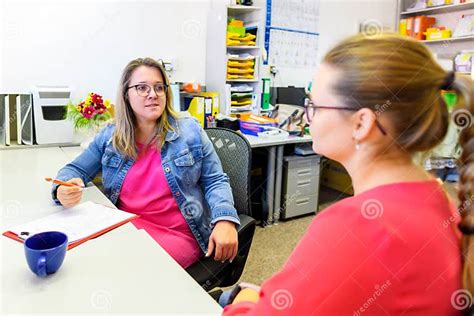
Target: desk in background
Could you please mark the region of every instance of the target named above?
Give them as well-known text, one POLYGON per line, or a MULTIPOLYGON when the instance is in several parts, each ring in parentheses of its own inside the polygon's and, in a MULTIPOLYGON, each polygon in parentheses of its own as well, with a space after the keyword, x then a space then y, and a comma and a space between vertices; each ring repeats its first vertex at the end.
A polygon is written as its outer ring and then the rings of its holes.
MULTIPOLYGON (((2 315, 27 313, 60 314, 119 313, 134 314, 145 313, 220 315, 222 309, 159 245, 143 231, 136 229, 129 223, 69 251, 61 268, 58 272, 43 279, 35 276, 28 268, 22 244, 2 236, 0 244, 1 258, 1 287, 0 303, 2 315)), ((81 151, 80 147, 64 150, 57 147, 49 148, 27 148, 0 152, 0 162, 2 177, 1 203, 2 207, 2 232, 15 225, 43 217, 62 208, 55 206, 50 197, 50 184, 44 181, 45 176, 54 176, 59 169, 81 151)), ((113 206, 111 202, 93 185, 84 191, 83 201, 92 201, 113 206)))
POLYGON ((267 219, 262 219, 264 227, 278 221, 280 213, 282 175, 283 162, 284 146, 290 144, 305 143, 312 142, 312 138, 310 136, 306 135, 302 137, 294 136, 290 136, 288 139, 282 140, 262 139, 255 136, 244 134, 252 148, 260 148, 265 147, 267 150, 267 168, 266 191, 266 201, 267 205, 265 206, 268 210, 267 219))

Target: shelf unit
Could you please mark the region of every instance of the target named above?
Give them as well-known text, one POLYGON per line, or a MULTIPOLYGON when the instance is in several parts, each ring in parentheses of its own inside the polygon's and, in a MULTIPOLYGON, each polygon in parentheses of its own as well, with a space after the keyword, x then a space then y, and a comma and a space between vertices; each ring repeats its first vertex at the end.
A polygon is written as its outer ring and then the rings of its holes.
MULTIPOLYGON (((427 8, 414 10, 407 10, 416 0, 399 0, 398 5, 397 26, 399 27, 401 19, 418 16, 428 16, 436 18, 435 26, 444 26, 454 31, 458 22, 462 15, 467 14, 474 14, 474 2, 447 5, 427 8)), ((420 41, 427 45, 434 54, 441 66, 447 70, 454 70, 454 59, 457 54, 464 50, 474 50, 474 34, 460 37, 454 37, 436 40, 424 40, 420 41)), ((450 152, 454 154, 455 150, 453 146, 457 143, 457 134, 448 133, 447 138, 434 150, 440 150, 444 152, 450 152)), ((471 72, 455 72, 459 75, 464 76, 469 76, 474 79, 473 67, 471 65, 471 72)), ((456 157, 444 157, 448 161, 456 157)))
POLYGON ((474 2, 471 2, 467 3, 455 4, 440 6, 432 7, 428 8, 405 11, 401 12, 400 15, 405 16, 421 15, 428 14, 447 13, 465 10, 472 9, 474 9, 474 2))
MULTIPOLYGON (((397 26, 399 26, 401 19, 418 16, 428 16, 437 18, 435 26, 445 26, 454 32, 457 24, 462 15, 470 14, 474 14, 474 2, 452 4, 413 10, 407 10, 416 0, 399 0, 398 5, 397 26)), ((458 53, 465 50, 474 50, 474 34, 460 37, 454 37, 436 40, 423 40, 421 41, 431 49, 441 64, 448 70, 453 70, 449 66, 449 60, 453 60, 458 53)), ((470 73, 472 78, 474 78, 472 70, 470 73)))
MULTIPOLYGON (((265 11, 263 6, 259 6, 259 0, 254 2, 255 6, 230 5, 224 1, 215 3, 212 7, 208 17, 207 34, 206 47, 207 45, 206 64, 206 87, 208 91, 218 91, 220 96, 221 113, 228 114, 235 112, 231 106, 230 93, 228 85, 232 87, 242 85, 247 85, 253 88, 253 108, 244 112, 250 112, 259 113, 261 105, 262 82, 260 72, 264 39, 265 11), (230 17, 244 21, 244 26, 251 26, 257 28, 256 35, 256 46, 226 46, 226 39, 227 25, 230 17), (254 79, 227 79, 227 70, 228 54, 241 55, 246 53, 255 56, 254 79)), ((264 4, 263 0, 260 2, 264 4)))

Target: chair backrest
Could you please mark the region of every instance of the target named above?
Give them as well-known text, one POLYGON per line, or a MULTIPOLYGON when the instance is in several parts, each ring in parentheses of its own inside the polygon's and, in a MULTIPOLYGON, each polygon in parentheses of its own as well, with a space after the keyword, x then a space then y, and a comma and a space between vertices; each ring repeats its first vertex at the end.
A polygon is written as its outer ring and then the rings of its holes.
POLYGON ((221 162, 223 170, 228 176, 233 195, 235 207, 238 213, 252 216, 251 208, 250 191, 251 156, 251 148, 249 143, 245 137, 238 133, 232 130, 223 128, 210 128, 205 130, 210 139, 221 162))

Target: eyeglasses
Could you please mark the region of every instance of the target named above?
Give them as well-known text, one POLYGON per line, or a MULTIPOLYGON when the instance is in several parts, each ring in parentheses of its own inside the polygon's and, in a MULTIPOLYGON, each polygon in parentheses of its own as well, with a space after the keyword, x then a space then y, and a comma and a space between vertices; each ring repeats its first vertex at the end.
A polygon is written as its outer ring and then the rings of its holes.
POLYGON ((158 84, 153 85, 155 86, 151 86, 147 84, 139 84, 127 87, 129 88, 127 89, 135 88, 136 91, 139 96, 145 97, 149 96, 152 88, 157 96, 160 97, 164 96, 167 92, 168 86, 160 83, 158 84))
MULTIPOLYGON (((313 104, 312 100, 308 98, 306 98, 304 107, 307 121, 310 123, 314 117, 315 113, 317 109, 329 109, 340 110, 353 111, 355 112, 359 110, 358 108, 344 107, 322 106, 320 106, 313 104)), ((387 135, 387 134, 386 130, 385 130, 377 119, 375 119, 375 123, 377 127, 381 132, 383 135, 387 135)))

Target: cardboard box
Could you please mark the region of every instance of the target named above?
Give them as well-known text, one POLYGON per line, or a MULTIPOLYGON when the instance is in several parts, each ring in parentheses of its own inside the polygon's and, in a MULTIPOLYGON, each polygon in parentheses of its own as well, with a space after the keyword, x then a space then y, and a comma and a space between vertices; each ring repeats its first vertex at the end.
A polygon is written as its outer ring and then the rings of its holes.
POLYGON ((337 162, 332 160, 327 159, 323 164, 321 176, 321 184, 332 189, 342 192, 346 194, 353 195, 354 193, 352 185, 352 181, 349 175, 343 166, 337 162))

